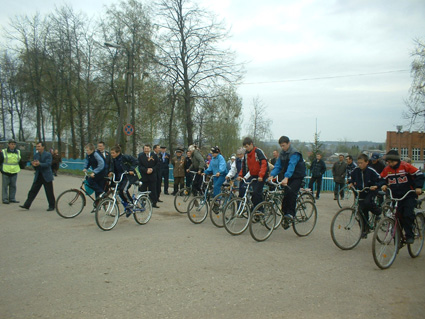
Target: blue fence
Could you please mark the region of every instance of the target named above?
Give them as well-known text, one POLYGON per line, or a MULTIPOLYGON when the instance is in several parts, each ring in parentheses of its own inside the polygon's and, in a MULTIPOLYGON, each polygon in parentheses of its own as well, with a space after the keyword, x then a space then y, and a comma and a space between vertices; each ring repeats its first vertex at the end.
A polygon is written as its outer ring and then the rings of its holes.
MULTIPOLYGON (((64 169, 79 170, 83 170, 84 166, 84 160, 78 159, 63 159, 61 164, 60 167, 64 169)), ((327 170, 324 175, 322 181, 322 191, 333 191, 334 189, 334 184, 332 175, 331 170, 327 170)), ((170 164, 169 179, 170 181, 174 181, 173 172, 173 168, 170 164)), ((310 180, 310 172, 311 171, 307 170, 307 175, 305 179, 306 187, 307 187, 310 180)), ((316 188, 316 183, 314 186, 314 191, 316 188)))

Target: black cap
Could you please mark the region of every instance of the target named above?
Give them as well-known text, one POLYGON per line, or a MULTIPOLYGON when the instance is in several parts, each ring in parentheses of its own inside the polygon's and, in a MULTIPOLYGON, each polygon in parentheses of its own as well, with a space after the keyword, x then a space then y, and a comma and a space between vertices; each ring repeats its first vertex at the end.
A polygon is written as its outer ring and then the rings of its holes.
POLYGON ((166 149, 166 147, 164 146, 160 146, 161 149, 166 149))
POLYGON ((211 153, 220 153, 220 150, 218 146, 215 146, 211 148, 211 153))
POLYGON ((15 143, 17 142, 13 139, 9 139, 8 142, 8 144, 13 143, 17 144, 15 143))
POLYGON ((400 161, 400 157, 399 153, 395 150, 390 150, 385 156, 385 160, 389 160, 400 161))

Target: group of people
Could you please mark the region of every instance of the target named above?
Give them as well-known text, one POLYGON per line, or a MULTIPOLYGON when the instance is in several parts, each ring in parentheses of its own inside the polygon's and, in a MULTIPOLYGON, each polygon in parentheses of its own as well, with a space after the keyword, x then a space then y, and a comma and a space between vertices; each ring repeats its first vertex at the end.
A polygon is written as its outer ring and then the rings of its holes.
MULTIPOLYGON (((244 139, 229 168, 218 146, 211 147, 211 158, 208 163, 195 145, 190 145, 184 157, 182 149, 177 149, 172 157, 163 146, 146 144, 137 158, 124 154, 118 145, 111 148, 110 153, 106 151, 104 142, 99 142, 96 147, 90 143, 85 146, 86 157, 83 170, 88 174, 87 185, 94 190, 96 198, 101 198, 105 193, 106 176, 114 176, 115 181, 120 180, 119 195, 126 208, 132 206, 132 199, 129 192, 129 187, 138 181, 142 181, 139 191, 150 191, 150 198, 154 207, 159 208, 162 180, 164 184, 164 194, 168 194, 169 164, 173 165, 174 183, 173 196, 184 187, 185 178, 187 187, 191 185, 195 193, 201 191, 202 175, 213 175, 214 195, 219 193, 225 180, 236 179, 239 183, 239 196, 243 197, 247 189, 243 179, 252 182, 252 202, 254 206, 263 201, 263 189, 266 181, 277 178, 280 184, 288 187, 282 203, 282 210, 286 219, 292 220, 295 215, 296 199, 306 174, 305 162, 301 153, 293 146, 287 136, 282 136, 278 141, 281 148, 280 153, 274 155, 273 165, 269 165, 266 155, 260 148, 256 147, 250 136, 244 139)), ((331 167, 335 184, 334 199, 342 195, 340 191, 347 183, 359 190, 368 186, 369 190, 360 194, 362 212, 367 215, 369 211, 379 216, 381 212, 374 201, 378 188, 385 190, 390 187, 394 197, 401 198, 410 190, 414 189, 416 194, 409 195, 399 203, 402 225, 405 231, 407 244, 414 241, 412 228, 414 217, 415 199, 422 191, 425 178, 422 172, 409 163, 401 160, 397 150, 390 150, 385 156, 386 166, 377 153, 373 153, 370 160, 366 154, 360 154, 355 165, 352 156, 339 155, 339 160, 331 167)), ((51 152, 46 152, 44 143, 40 142, 36 144, 36 152, 31 163, 35 170, 34 180, 26 200, 20 207, 28 210, 43 185, 48 202, 48 211, 55 210, 55 199, 53 187, 54 174, 52 170, 53 157, 51 152)), ((14 140, 9 140, 8 147, 0 152, 0 165, 2 176, 2 204, 16 203, 16 187, 17 173, 27 164, 22 158, 14 140)), ((327 168, 319 153, 311 165, 311 176, 309 188, 317 183, 316 198, 320 198, 321 180, 327 168)))
MULTIPOLYGON (((414 218, 414 210, 416 203, 416 197, 421 194, 425 179, 424 174, 410 163, 405 161, 401 161, 400 156, 396 150, 390 150, 384 157, 386 164, 381 158, 380 153, 374 152, 370 158, 365 154, 360 154, 357 158, 357 165, 353 160, 352 155, 339 155, 339 159, 332 167, 333 178, 335 183, 334 194, 334 200, 338 200, 338 196, 344 197, 343 189, 346 184, 358 190, 368 188, 359 194, 359 204, 362 211, 367 219, 369 212, 375 214, 378 221, 382 212, 376 203, 375 199, 378 195, 378 202, 382 202, 382 198, 378 193, 378 189, 385 191, 390 187, 395 198, 402 198, 409 190, 415 190, 415 194, 411 193, 402 201, 400 201, 398 208, 401 215, 401 220, 406 236, 406 242, 410 244, 414 242, 414 237, 412 229, 414 218)), ((311 170, 312 176, 310 180, 309 188, 312 188, 314 183, 317 182, 316 199, 320 197, 321 179, 326 170, 326 166, 319 153, 311 166, 311 170)), ((366 232, 362 235, 366 236, 366 232)))

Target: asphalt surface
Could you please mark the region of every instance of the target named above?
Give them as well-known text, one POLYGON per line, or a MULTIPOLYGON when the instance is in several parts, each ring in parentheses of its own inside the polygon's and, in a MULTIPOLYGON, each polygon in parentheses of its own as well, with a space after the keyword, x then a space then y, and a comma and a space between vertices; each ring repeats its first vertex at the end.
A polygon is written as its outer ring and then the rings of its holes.
MULTIPOLYGON (((54 212, 47 212, 47 200, 42 189, 28 212, 20 208, 18 204, 0 205, 0 318, 387 318, 425 318, 425 252, 415 260, 410 257, 406 248, 402 249, 390 270, 380 270, 374 263, 371 251, 371 235, 351 251, 342 251, 333 244, 329 230, 331 220, 338 207, 331 194, 325 192, 317 203, 319 217, 316 227, 309 237, 300 238, 291 230, 279 228, 266 242, 256 243, 247 232, 234 238, 223 229, 215 228, 208 218, 202 225, 193 225, 186 216, 175 212, 171 195, 162 195, 163 201, 148 224, 140 226, 131 218, 121 218, 113 230, 106 232, 97 227, 89 204, 81 215, 73 219, 63 219, 54 212)), ((18 199, 22 204, 32 183, 33 171, 22 171, 18 178, 18 199)), ((82 179, 61 175, 53 181, 56 196, 66 189, 79 186, 82 179)))

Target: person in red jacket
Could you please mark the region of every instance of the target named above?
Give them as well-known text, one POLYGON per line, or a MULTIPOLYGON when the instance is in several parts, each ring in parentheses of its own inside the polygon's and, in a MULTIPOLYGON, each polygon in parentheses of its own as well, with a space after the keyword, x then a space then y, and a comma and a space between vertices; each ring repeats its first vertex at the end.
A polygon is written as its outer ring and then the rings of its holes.
POLYGON ((380 174, 381 178, 378 184, 384 192, 388 186, 391 190, 394 198, 401 198, 410 190, 415 189, 416 194, 412 193, 408 195, 405 199, 399 202, 398 209, 401 214, 401 223, 406 235, 406 243, 411 245, 414 241, 413 226, 415 215, 414 210, 416 203, 416 197, 421 194, 425 179, 423 173, 411 164, 401 161, 398 152, 394 150, 390 150, 385 156, 385 159, 388 164, 380 174))
MULTIPOLYGON (((254 207, 258 204, 263 201, 263 197, 262 193, 263 191, 264 183, 268 176, 268 165, 267 158, 262 150, 254 146, 253 141, 250 137, 246 137, 243 141, 243 146, 246 151, 244 158, 242 162, 242 167, 239 173, 238 181, 249 173, 250 177, 248 178, 251 179, 256 178, 257 180, 252 182, 252 202, 254 207)), ((243 196, 244 190, 241 195, 241 189, 239 196, 243 196)))

